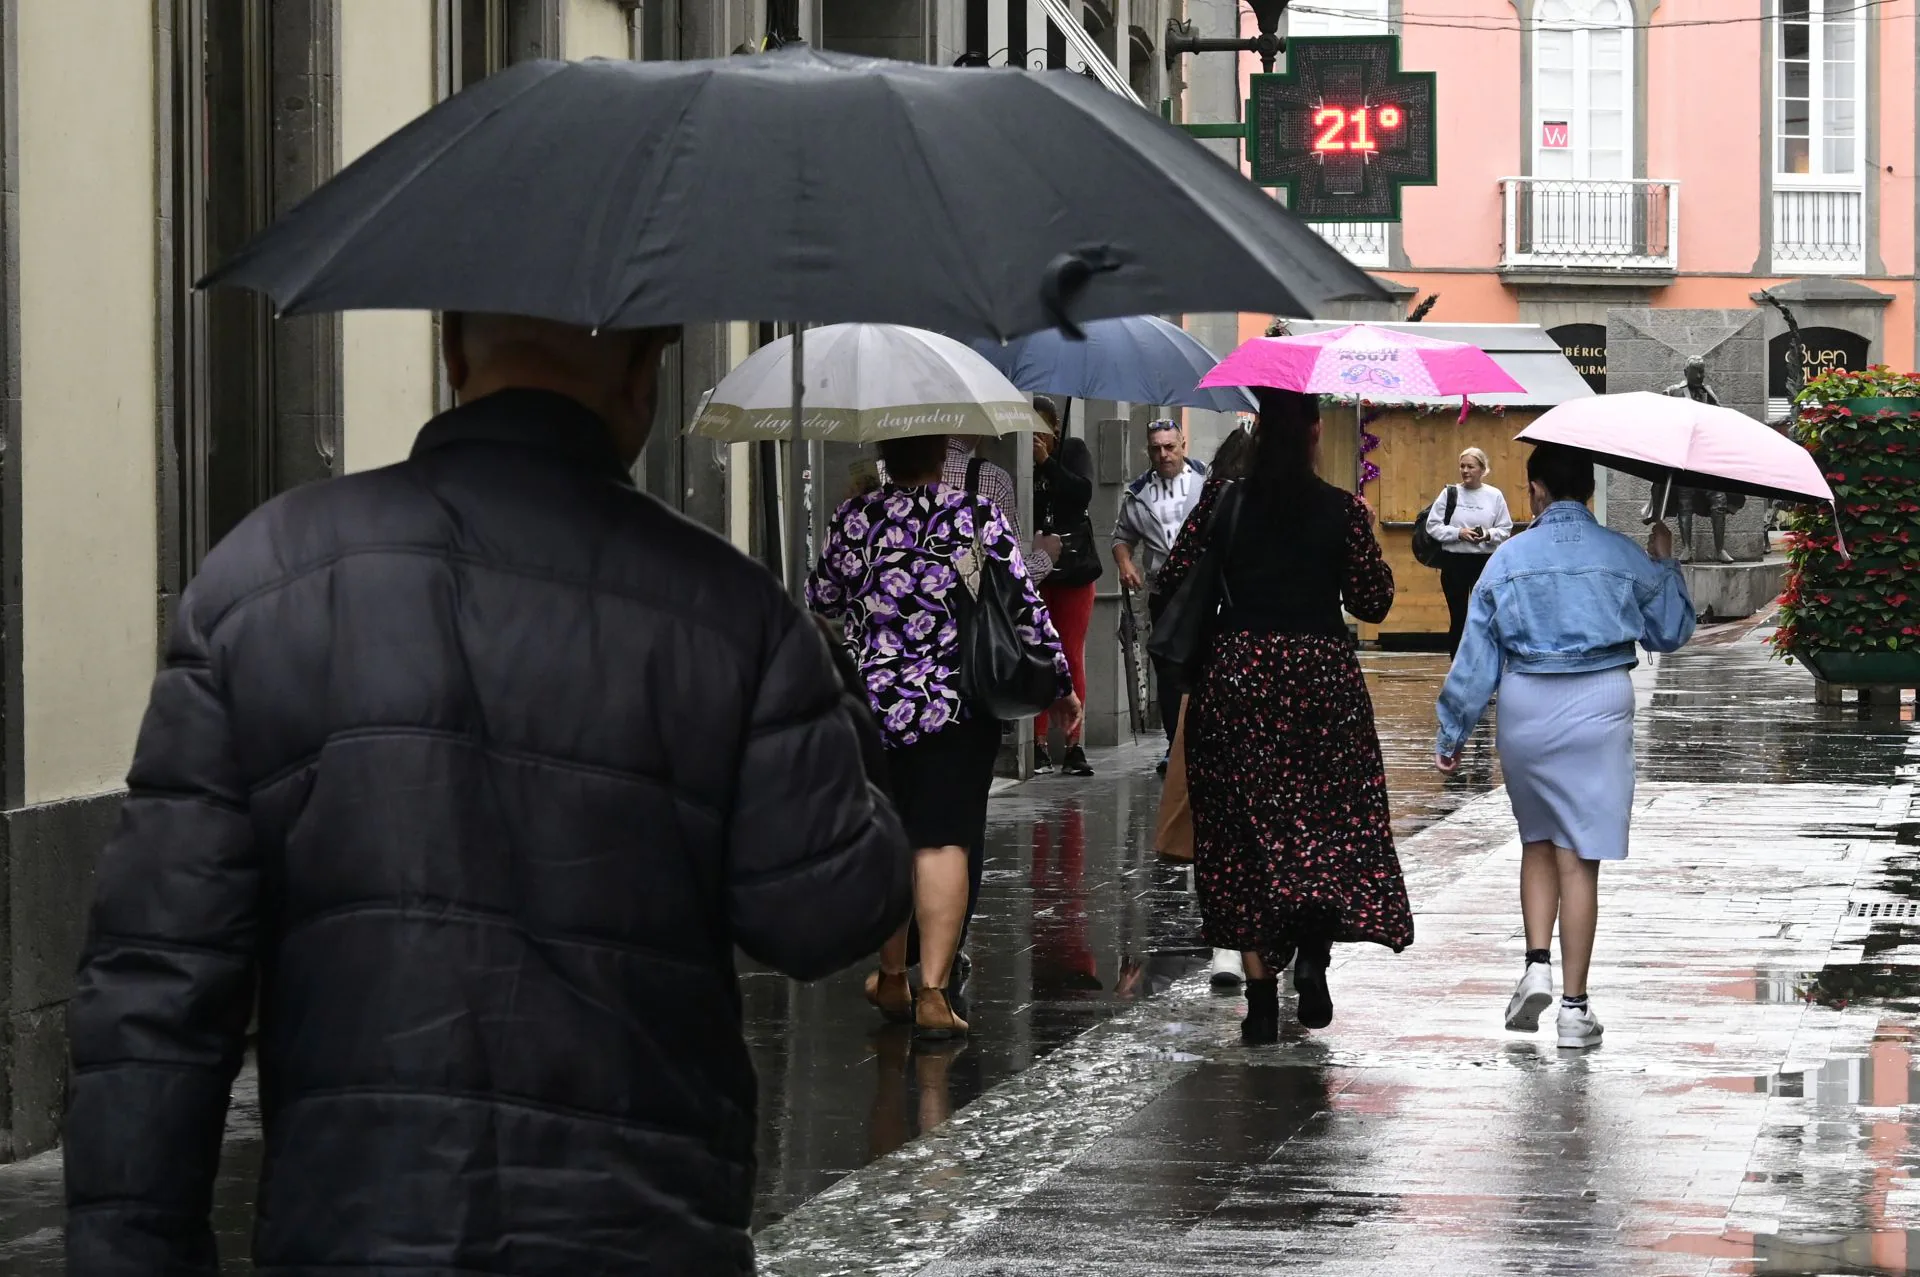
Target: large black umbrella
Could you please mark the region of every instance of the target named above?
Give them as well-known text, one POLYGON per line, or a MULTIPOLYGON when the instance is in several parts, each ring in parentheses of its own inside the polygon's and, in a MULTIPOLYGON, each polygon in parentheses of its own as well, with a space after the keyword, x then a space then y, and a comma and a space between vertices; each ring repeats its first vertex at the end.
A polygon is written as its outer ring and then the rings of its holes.
POLYGON ((1134 314, 1243 311, 1308 314, 1330 299, 1382 296, 1375 283, 1239 173, 1173 126, 1077 74, 930 67, 793 48, 764 55, 689 62, 530 62, 510 68, 428 111, 343 171, 203 281, 261 290, 286 314, 349 309, 422 309, 514 313, 609 329, 731 320, 899 322, 968 338, 1005 338, 1075 320, 1134 314))

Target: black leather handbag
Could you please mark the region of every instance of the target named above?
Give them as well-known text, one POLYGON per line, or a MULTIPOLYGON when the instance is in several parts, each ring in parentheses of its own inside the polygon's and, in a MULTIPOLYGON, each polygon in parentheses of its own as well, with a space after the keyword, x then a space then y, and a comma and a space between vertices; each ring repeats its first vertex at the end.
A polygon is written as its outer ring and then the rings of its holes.
POLYGON ((1197 677, 1221 610, 1232 603, 1224 578, 1224 565, 1235 535, 1243 496, 1241 481, 1225 486, 1209 519, 1207 544, 1193 567, 1155 618, 1147 647, 1150 657, 1180 670, 1190 685, 1197 677))
POLYGON ((1058 698, 1058 680, 1052 650, 1043 644, 1027 642, 1017 625, 1024 591, 1007 564, 987 557, 981 546, 984 512, 978 500, 978 480, 982 461, 976 457, 968 467, 966 487, 974 517, 974 541, 966 565, 956 564, 962 580, 958 670, 961 693, 976 710, 1003 721, 1036 716, 1048 710, 1058 698))

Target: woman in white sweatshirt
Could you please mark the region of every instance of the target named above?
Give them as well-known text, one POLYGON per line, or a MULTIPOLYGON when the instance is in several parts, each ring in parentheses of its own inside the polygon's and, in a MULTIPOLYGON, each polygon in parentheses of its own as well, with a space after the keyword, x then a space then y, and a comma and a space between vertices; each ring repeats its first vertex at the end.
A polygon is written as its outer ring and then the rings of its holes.
POLYGON ((1448 655, 1457 654, 1473 590, 1492 552, 1512 535, 1512 519, 1503 493, 1486 482, 1490 468, 1486 454, 1478 447, 1469 447, 1459 455, 1460 482, 1442 491, 1427 514, 1428 533, 1444 547, 1440 578, 1450 615, 1448 655))

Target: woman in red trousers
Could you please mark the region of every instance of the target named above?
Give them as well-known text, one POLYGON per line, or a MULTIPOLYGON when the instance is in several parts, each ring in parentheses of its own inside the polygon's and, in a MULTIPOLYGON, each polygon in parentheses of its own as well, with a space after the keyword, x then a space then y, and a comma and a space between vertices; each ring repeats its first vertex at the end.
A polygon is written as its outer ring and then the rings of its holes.
MULTIPOLYGON (((1061 543, 1051 571, 1039 588, 1065 649, 1075 692, 1085 704, 1085 648, 1097 581, 1103 572, 1095 546, 1088 510, 1094 487, 1091 453, 1083 439, 1061 437, 1057 407, 1050 398, 1037 396, 1033 405, 1052 433, 1036 432, 1033 438, 1035 524, 1037 533, 1058 537, 1061 543)), ((1082 746, 1080 726, 1063 724, 1066 733, 1062 770, 1071 775, 1088 776, 1094 774, 1082 746)), ((1036 766, 1039 771, 1051 771, 1049 721, 1045 716, 1036 721, 1036 766)))

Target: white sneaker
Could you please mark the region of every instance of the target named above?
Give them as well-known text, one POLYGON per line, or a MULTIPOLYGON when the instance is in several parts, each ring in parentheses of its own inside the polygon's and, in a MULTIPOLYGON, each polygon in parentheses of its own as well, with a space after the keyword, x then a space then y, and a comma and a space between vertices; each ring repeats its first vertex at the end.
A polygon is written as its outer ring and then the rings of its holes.
POLYGON ((1549 963, 1536 962, 1527 964, 1523 975, 1510 999, 1505 1018, 1505 1028, 1510 1031, 1535 1032, 1539 1027, 1541 1015, 1554 999, 1551 967, 1549 963))
POLYGON ((1210 982, 1214 988, 1226 988, 1240 986, 1246 979, 1242 954, 1236 950, 1215 948, 1213 954, 1210 982))
POLYGON ((1569 1007, 1563 1004, 1558 1015, 1558 1046, 1563 1049, 1585 1049, 1599 1045, 1604 1030, 1602 1025, 1594 1015, 1589 1007, 1569 1007))

